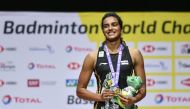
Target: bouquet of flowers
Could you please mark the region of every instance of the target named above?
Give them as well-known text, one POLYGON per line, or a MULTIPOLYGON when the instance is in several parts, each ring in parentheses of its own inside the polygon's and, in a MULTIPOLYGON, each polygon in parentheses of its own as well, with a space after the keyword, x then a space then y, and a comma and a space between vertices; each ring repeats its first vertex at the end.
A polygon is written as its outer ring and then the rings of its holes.
MULTIPOLYGON (((131 96, 131 97, 135 95, 138 91, 139 87, 140 88, 142 84, 142 78, 141 80, 140 76, 129 76, 128 75, 127 80, 128 87, 125 88, 120 91, 120 95, 121 93, 122 95, 128 97, 126 96, 131 96)), ((122 104, 118 96, 115 96, 114 99, 114 101, 120 105, 120 107, 122 107, 124 109, 137 109, 137 106, 136 105, 126 106, 122 104)))
MULTIPOLYGON (((106 90, 107 89, 114 91, 115 94, 116 95, 111 98, 111 101, 114 107, 115 103, 116 103, 121 107, 124 109, 137 109, 137 106, 136 105, 126 106, 123 104, 121 102, 118 95, 121 94, 124 96, 131 96, 131 97, 135 95, 136 93, 137 95, 138 90, 141 86, 142 84, 142 80, 140 76, 129 76, 127 77, 127 81, 126 81, 128 85, 129 86, 123 89, 119 89, 121 88, 114 86, 112 79, 112 75, 110 73, 106 75, 106 79, 104 81, 103 86, 106 90)), ((105 109, 109 109, 110 108, 109 101, 106 101, 105 109)))

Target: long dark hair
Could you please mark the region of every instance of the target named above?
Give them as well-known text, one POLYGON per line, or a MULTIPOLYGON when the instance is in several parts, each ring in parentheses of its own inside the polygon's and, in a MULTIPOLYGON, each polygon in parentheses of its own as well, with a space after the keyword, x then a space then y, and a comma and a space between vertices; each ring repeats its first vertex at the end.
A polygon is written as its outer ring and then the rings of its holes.
MULTIPOLYGON (((115 17, 118 21, 119 25, 122 31, 123 23, 123 22, 120 16, 114 12, 109 12, 105 14, 102 18, 101 25, 102 30, 103 28, 103 22, 105 18, 110 17, 115 17)), ((125 45, 126 45, 126 44, 122 37, 121 38, 121 43, 125 45)), ((107 42, 105 41, 102 43, 104 44, 107 42)))
POLYGON ((109 12, 105 14, 102 18, 101 25, 102 30, 103 28, 103 22, 105 18, 110 17, 111 17, 111 16, 116 18, 118 21, 120 27, 122 30, 123 25, 123 21, 122 21, 120 16, 114 12, 109 12))

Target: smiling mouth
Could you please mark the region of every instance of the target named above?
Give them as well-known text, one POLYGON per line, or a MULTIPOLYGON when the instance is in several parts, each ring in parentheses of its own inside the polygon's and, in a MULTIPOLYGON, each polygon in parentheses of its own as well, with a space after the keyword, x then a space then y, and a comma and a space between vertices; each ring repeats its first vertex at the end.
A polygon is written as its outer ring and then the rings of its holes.
POLYGON ((115 34, 114 32, 109 32, 108 35, 111 36, 115 34))

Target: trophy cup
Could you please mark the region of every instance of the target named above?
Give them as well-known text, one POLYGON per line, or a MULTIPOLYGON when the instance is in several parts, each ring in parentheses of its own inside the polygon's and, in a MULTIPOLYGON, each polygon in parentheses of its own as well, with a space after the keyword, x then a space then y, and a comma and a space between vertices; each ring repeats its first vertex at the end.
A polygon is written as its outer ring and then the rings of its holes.
MULTIPOLYGON (((109 73, 106 75, 106 77, 103 84, 103 88, 108 89, 110 90, 112 83, 112 79, 111 81, 112 77, 112 75, 113 74, 109 73)), ((105 103, 105 109, 110 109, 110 107, 109 100, 106 100, 105 103)))
POLYGON ((104 80, 103 87, 106 89, 108 89, 114 92, 116 94, 109 100, 105 101, 105 109, 119 109, 119 105, 115 104, 115 100, 114 97, 118 95, 120 93, 120 89, 117 87, 113 85, 115 85, 112 80, 112 73, 108 73, 106 76, 106 79, 104 80), (112 104, 111 106, 110 104, 110 100, 112 104))

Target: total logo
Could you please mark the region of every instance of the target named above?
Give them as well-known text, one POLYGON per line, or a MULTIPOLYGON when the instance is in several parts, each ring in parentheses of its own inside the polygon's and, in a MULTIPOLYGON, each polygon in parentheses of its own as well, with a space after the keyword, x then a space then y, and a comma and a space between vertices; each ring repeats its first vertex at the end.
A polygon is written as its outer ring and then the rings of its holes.
POLYGON ((66 48, 66 52, 68 52, 68 53, 72 51, 73 49, 71 45, 68 45, 66 48))
POLYGON ((190 97, 188 96, 180 96, 179 94, 179 97, 176 93, 176 95, 165 95, 159 94, 155 96, 155 99, 154 99, 157 104, 164 103, 162 102, 169 103, 185 103, 189 104, 190 102, 190 97))
POLYGON ((154 99, 157 104, 161 104, 159 103, 163 102, 164 98, 165 97, 161 94, 159 94, 155 96, 155 99, 154 99))
POLYGON ((75 46, 68 45, 67 47, 66 45, 66 52, 70 53, 70 52, 74 51, 79 52, 89 52, 93 50, 94 49, 88 48, 83 48, 75 46))
POLYGON ((11 103, 12 99, 13 98, 9 95, 5 95, 2 99, 3 104, 7 105, 7 104, 11 103))
POLYGON ((2 102, 5 106, 6 105, 13 103, 19 103, 23 104, 25 103, 34 104, 38 104, 43 102, 38 98, 30 98, 26 97, 28 98, 20 97, 15 97, 8 95, 6 95, 2 97, 2 102))
POLYGON ((31 63, 28 64, 28 68, 30 69, 34 69, 35 65, 35 64, 31 62, 31 63))
POLYGON ((80 68, 80 64, 76 62, 70 62, 67 66, 68 68, 72 70, 76 70, 80 68))
POLYGON ((55 69, 56 68, 55 65, 45 64, 36 64, 32 62, 31 61, 28 65, 28 69, 32 70, 33 69, 35 68, 40 69, 55 69))

